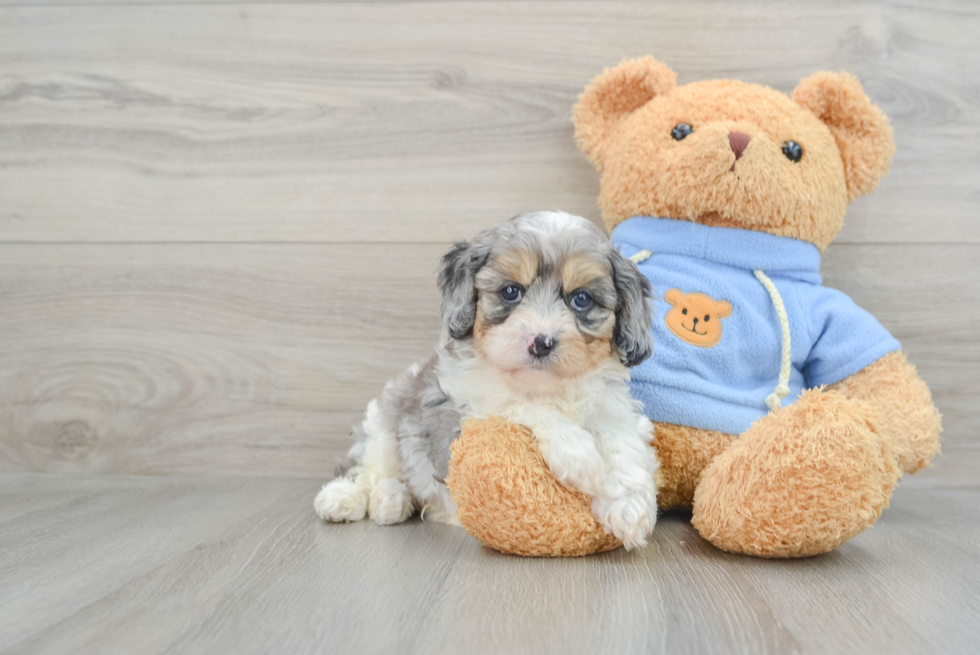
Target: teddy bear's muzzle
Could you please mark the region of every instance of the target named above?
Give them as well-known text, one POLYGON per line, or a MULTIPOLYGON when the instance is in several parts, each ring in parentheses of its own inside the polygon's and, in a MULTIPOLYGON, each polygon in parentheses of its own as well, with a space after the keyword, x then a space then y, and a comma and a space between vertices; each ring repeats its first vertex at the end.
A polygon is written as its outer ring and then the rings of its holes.
POLYGON ((729 132, 728 137, 730 146, 737 160, 741 157, 745 149, 752 139, 749 135, 739 132, 729 132))

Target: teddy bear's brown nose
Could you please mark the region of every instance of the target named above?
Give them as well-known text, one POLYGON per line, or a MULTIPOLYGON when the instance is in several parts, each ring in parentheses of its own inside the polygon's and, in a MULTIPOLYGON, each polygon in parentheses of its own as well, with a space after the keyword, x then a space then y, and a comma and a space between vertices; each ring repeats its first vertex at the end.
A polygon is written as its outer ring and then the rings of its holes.
POLYGON ((751 139, 749 135, 739 132, 730 132, 728 136, 730 146, 735 155, 736 160, 740 158, 751 139))

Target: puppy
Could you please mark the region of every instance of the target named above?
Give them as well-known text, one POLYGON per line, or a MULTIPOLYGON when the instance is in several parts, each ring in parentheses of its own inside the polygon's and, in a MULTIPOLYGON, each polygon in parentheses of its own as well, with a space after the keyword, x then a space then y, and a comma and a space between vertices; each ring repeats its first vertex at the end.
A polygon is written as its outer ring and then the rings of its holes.
POLYGON ((477 235, 471 243, 459 243, 443 257, 437 279, 442 292, 443 330, 435 357, 388 382, 380 398, 369 402, 363 423, 352 431, 355 439, 342 474, 324 486, 315 499, 316 512, 327 521, 357 521, 368 515, 379 524, 402 523, 419 507, 425 518, 457 524, 454 506, 444 482, 449 470, 450 444, 459 436, 463 418, 501 416, 531 429, 547 465, 559 481, 593 496, 592 510, 599 523, 628 547, 643 546, 656 521, 655 452, 651 444, 653 426, 628 394, 629 369, 651 355, 650 282, 613 247, 602 231, 585 219, 558 211, 526 214, 477 235))

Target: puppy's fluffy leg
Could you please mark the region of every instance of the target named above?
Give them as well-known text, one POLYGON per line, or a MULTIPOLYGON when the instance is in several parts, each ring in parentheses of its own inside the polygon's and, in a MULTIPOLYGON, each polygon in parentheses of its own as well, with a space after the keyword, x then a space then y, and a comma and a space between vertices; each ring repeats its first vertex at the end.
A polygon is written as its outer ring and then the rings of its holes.
POLYGON ((397 439, 393 430, 386 425, 377 399, 368 404, 365 418, 360 429, 362 439, 352 447, 349 455, 355 464, 345 474, 325 485, 315 499, 314 503, 317 513, 325 520, 338 522, 362 520, 369 510, 371 518, 380 524, 401 523, 411 515, 414 507, 411 495, 401 479, 397 439))
MULTIPOLYGON (((437 471, 427 452, 426 444, 420 433, 419 425, 407 422, 401 425, 400 452, 404 466, 406 481, 421 508, 422 519, 460 526, 456 515, 456 507, 442 478, 437 471)), ((449 442, 445 443, 447 450, 449 442)))
POLYGON ((592 496, 606 496, 604 462, 596 446, 594 436, 562 414, 547 407, 521 404, 511 407, 506 418, 530 428, 548 466, 559 482, 572 486, 592 496))
POLYGON ((598 446, 606 462, 607 480, 607 495, 593 498, 593 513, 606 530, 622 540, 627 549, 646 545, 646 538, 654 529, 657 516, 656 490, 654 478, 658 464, 655 450, 649 443, 653 434, 653 426, 647 417, 641 414, 625 388, 612 388, 590 423, 594 423, 598 446))
POLYGON ((411 516, 414 510, 414 504, 410 493, 404 482, 393 477, 388 477, 380 480, 371 491, 369 507, 369 514, 376 523, 383 525, 401 523, 411 516))

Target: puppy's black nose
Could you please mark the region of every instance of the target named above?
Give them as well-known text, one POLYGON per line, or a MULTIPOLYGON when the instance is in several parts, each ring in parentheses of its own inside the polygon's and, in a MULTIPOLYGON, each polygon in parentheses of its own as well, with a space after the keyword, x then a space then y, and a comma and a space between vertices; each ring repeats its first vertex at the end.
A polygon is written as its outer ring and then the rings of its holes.
POLYGON ((552 337, 541 334, 537 334, 529 347, 529 352, 536 357, 544 357, 554 350, 556 343, 552 337))

